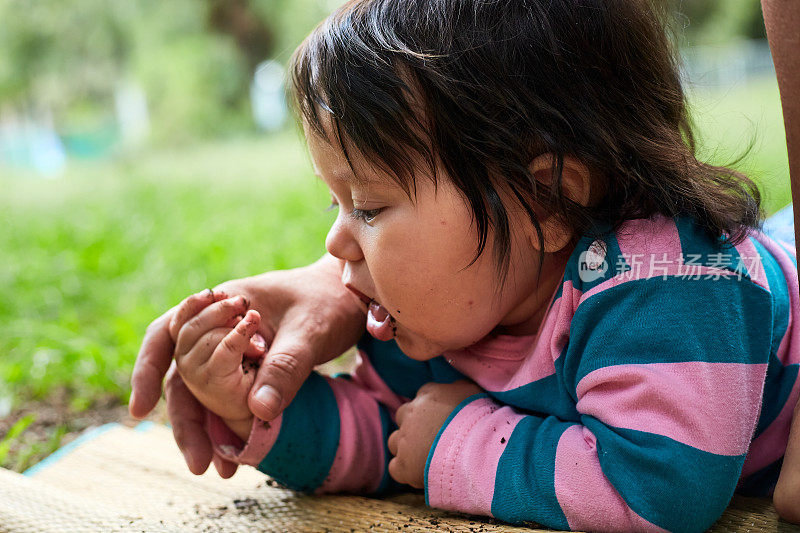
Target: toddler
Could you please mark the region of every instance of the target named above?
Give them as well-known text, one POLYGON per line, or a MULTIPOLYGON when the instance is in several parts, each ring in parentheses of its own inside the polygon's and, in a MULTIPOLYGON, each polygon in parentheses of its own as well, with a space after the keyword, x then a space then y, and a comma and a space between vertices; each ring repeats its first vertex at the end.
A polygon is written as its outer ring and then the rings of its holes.
POLYGON ((209 411, 208 430, 218 452, 229 460, 254 466, 290 488, 315 494, 338 492, 378 495, 409 486, 423 489, 429 506, 564 529, 702 531, 720 516, 734 493, 770 495, 780 467, 797 392, 800 324, 796 259, 788 246, 761 233, 760 195, 754 183, 738 172, 697 161, 676 59, 657 11, 645 0, 353 0, 343 5, 311 33, 294 54, 291 64, 292 89, 316 173, 326 184, 339 211, 325 242, 328 252, 342 261, 342 282, 366 306, 367 318, 354 372, 330 377, 313 372, 283 414, 268 423, 252 417, 245 402, 254 375, 242 361, 260 318, 240 296, 198 294, 186 300, 174 317, 177 367, 187 385, 209 411))

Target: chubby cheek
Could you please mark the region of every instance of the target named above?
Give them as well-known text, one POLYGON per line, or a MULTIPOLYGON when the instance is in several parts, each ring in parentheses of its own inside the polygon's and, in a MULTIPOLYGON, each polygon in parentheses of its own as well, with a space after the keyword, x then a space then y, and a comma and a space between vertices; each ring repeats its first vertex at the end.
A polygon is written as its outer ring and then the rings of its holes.
POLYGON ((419 357, 433 357, 445 350, 459 348, 475 342, 494 328, 494 272, 485 252, 473 265, 465 269, 473 257, 472 235, 452 223, 438 227, 428 227, 429 231, 405 232, 385 236, 388 243, 373 248, 382 252, 370 261, 370 270, 380 300, 398 323, 397 342, 407 355, 419 357))

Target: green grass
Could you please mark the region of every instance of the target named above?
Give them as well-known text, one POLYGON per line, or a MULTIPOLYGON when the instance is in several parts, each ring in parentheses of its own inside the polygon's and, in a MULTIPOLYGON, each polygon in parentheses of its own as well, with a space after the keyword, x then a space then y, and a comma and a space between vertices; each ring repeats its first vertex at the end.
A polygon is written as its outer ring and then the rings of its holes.
POLYGON ((299 266, 320 257, 324 249, 324 237, 332 214, 321 213, 329 203, 325 188, 314 179, 303 147, 293 133, 267 139, 246 139, 149 154, 120 161, 72 166, 63 179, 52 181, 8 178, 0 182, 3 192, 0 202, 0 247, 4 256, 0 272, 0 391, 15 403, 46 398, 56 388, 67 388, 74 408, 88 407, 97 396, 111 394, 126 402, 129 376, 145 327, 152 319, 190 293, 229 279, 269 270, 299 266))
MULTIPOLYGON (((322 212, 329 202, 325 187, 312 176, 305 149, 294 132, 266 138, 246 138, 176 149, 156 150, 103 162, 72 163, 63 179, 47 181, 0 170, 0 251, 3 257, 0 267, 0 421, 4 418, 3 405, 19 408, 30 402, 65 402, 73 414, 110 399, 126 403, 129 392, 129 377, 146 324, 188 294, 229 279, 306 264, 323 254, 325 233, 335 214, 322 212)), ((692 100, 706 154, 718 163, 734 159, 756 134, 757 145, 740 166, 763 185, 768 213, 789 202, 788 174, 778 94, 773 80, 736 87, 728 92, 697 92, 692 100)), ((26 448, 15 458, 6 460, 11 441, 22 437, 30 420, 16 424, 13 437, 0 435, 0 464, 28 464, 34 454, 57 447, 64 428, 58 425, 38 451, 26 448)))
POLYGON ((726 164, 738 158, 753 141, 752 149, 736 168, 746 173, 760 185, 766 212, 771 214, 791 201, 787 152, 778 88, 774 78, 766 78, 736 85, 723 91, 697 89, 692 94, 692 109, 701 145, 701 158, 720 164, 726 164))

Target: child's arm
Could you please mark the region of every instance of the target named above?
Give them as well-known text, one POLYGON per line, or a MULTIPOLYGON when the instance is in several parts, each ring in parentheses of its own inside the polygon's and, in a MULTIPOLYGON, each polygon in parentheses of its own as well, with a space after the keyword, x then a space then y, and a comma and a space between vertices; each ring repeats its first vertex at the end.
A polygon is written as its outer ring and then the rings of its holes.
MULTIPOLYGON (((469 397, 451 413, 433 442, 425 472, 426 503, 437 508, 494 516, 509 522, 533 521, 560 529, 618 530, 705 530, 721 515, 734 492, 759 415, 772 330, 763 323, 772 313, 769 293, 749 280, 721 279, 707 282, 658 278, 624 282, 593 294, 577 291, 564 297, 583 298, 572 319, 569 341, 555 365, 563 365, 562 380, 575 397, 579 420, 567 421, 551 416, 540 416, 500 404, 487 393, 469 397)), ((529 388, 536 395, 535 381, 529 388)))
POLYGON ((388 463, 392 458, 387 445, 388 437, 396 430, 395 413, 425 383, 431 381, 451 382, 464 377, 440 358, 424 362, 414 361, 402 354, 393 341, 385 342, 378 341, 365 334, 358 344, 356 367, 352 375, 340 373, 332 377, 313 372, 301 388, 293 401, 279 417, 267 424, 256 419, 249 439, 245 444, 226 435, 223 424, 214 423, 210 426, 212 439, 229 460, 254 466, 286 486, 296 490, 318 494, 343 492, 378 496, 407 486, 395 482, 388 473, 388 463))
POLYGON ((339 374, 335 377, 326 376, 314 371, 304 383, 291 403, 279 416, 270 422, 254 419, 250 437, 237 442, 213 416, 209 421, 210 435, 219 453, 232 462, 251 465, 292 489, 316 494, 345 492, 368 495, 384 494, 400 487, 387 473, 387 464, 391 458, 386 443, 388 437, 397 427, 394 421, 394 412, 406 399, 390 388, 372 366, 369 353, 359 349, 354 375, 339 374))

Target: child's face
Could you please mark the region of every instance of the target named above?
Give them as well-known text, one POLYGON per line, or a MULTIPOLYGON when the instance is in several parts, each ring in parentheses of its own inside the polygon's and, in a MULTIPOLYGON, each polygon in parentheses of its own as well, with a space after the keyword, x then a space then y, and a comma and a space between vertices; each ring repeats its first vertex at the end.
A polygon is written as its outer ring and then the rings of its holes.
POLYGON ((418 171, 416 202, 412 202, 388 176, 372 167, 353 149, 350 158, 359 176, 368 180, 366 184, 356 182, 342 152, 305 128, 306 135, 316 174, 329 186, 334 202, 339 204, 338 215, 327 236, 326 249, 344 262, 343 283, 381 304, 395 318, 395 341, 405 354, 415 359, 426 360, 450 350, 474 344, 498 326, 518 326, 540 318, 541 311, 548 302, 554 286, 538 291, 535 283, 539 252, 531 246, 517 222, 526 217, 510 210, 512 235, 509 279, 501 292, 496 291, 499 283, 493 259, 493 234, 489 233, 485 250, 475 262, 467 268, 476 251, 478 236, 468 204, 451 182, 440 174, 437 192, 426 172, 418 171), (363 217, 353 217, 353 209, 363 217))

